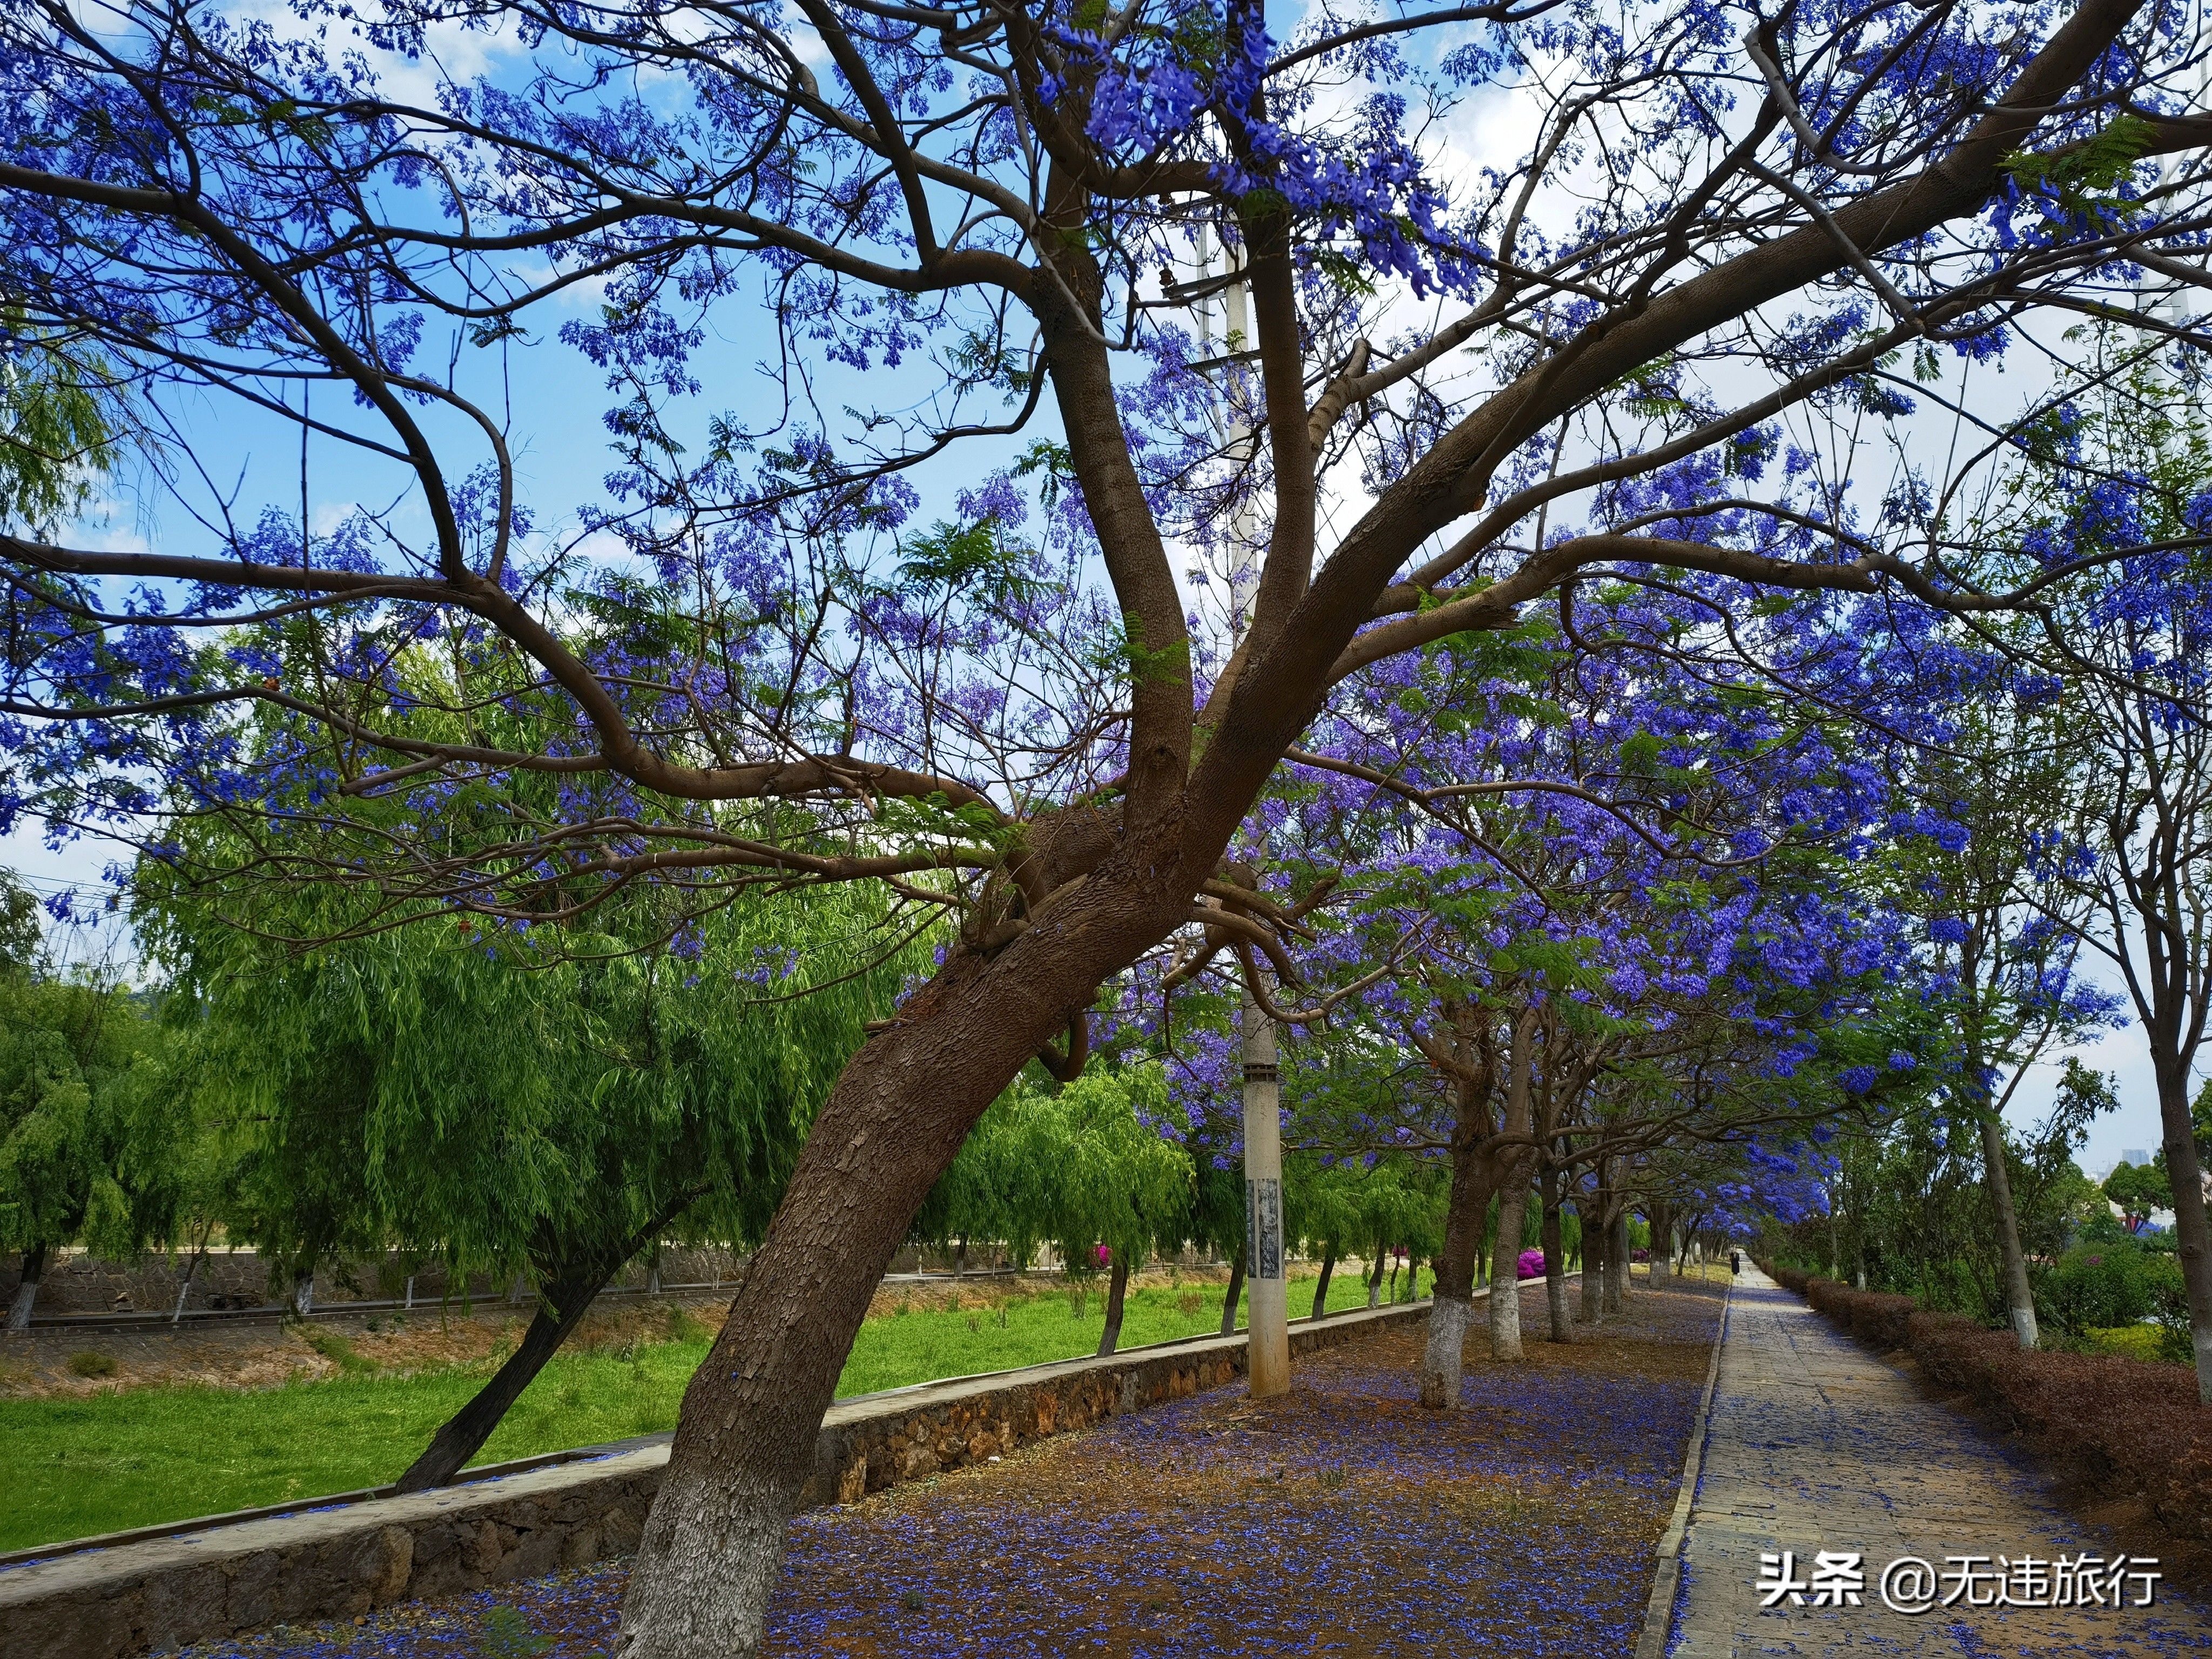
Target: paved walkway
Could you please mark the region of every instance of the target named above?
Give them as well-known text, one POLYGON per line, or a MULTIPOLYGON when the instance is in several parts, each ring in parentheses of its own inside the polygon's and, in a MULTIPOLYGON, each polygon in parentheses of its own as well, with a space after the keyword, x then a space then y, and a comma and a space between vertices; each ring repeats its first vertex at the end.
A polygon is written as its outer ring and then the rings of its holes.
POLYGON ((2040 1559, 2116 1553, 2053 1504, 2043 1482, 2021 1457, 1954 1412, 1925 1399, 1913 1384, 1747 1263, 1729 1317, 1702 1473, 1684 1542, 1682 1582, 1668 1652, 1675 1659, 1728 1659, 1808 1655, 2115 1656, 2117 1659, 2212 1652, 2212 1617, 2160 1587, 2154 1607, 1941 1607, 1911 1618, 1884 1607, 1877 1589, 1883 1568, 1898 1557, 1921 1557, 1939 1572, 1938 1595, 1956 1588, 1955 1555, 2040 1559), (1793 1553, 1796 1578, 1810 1580, 1818 1552, 1858 1553, 1866 1575, 1863 1606, 1791 1606, 1761 1609, 1761 1554, 1793 1553))

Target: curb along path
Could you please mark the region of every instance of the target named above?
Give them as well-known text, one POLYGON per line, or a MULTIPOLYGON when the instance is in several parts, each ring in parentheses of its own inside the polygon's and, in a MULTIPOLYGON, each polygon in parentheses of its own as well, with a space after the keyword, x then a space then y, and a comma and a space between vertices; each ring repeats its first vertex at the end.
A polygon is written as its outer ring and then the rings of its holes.
POLYGON ((2212 1620, 2161 1584, 2155 1607, 1937 1607, 1915 1618, 1890 1611, 1877 1592, 1882 1569, 1898 1557, 1921 1557, 1949 1577, 1951 1555, 2039 1559, 2117 1553, 2059 1510, 2027 1462, 1961 1415, 1922 1397, 1911 1382, 1864 1350, 1803 1303, 1747 1264, 1730 1305, 1701 1471, 1681 1547, 1680 1581, 1668 1652, 1676 1659, 1750 1659, 1750 1656, 1866 1655, 2142 1656, 2212 1651, 2212 1620), (1865 1577, 1863 1606, 1760 1605, 1761 1555, 1793 1552, 1796 1578, 1810 1579, 1819 1551, 1857 1553, 1865 1577))
MULTIPOLYGON (((294 1510, 203 1521, 0 1559, 0 1659, 116 1659, 279 1624, 362 1615, 395 1601, 448 1596, 514 1578, 531 1578, 632 1551, 665 1466, 670 1435, 584 1450, 544 1466, 473 1472, 464 1484, 404 1497, 357 1494, 356 1502, 312 1500, 294 1510)), ((825 1416, 801 1507, 849 1503, 871 1492, 994 1458, 1018 1446, 1227 1385, 1244 1371, 1247 1338, 1201 1336, 991 1374, 951 1378, 837 1401, 825 1416)), ((1426 1301, 1292 1322, 1291 1350, 1300 1355, 1425 1322, 1426 1301)))

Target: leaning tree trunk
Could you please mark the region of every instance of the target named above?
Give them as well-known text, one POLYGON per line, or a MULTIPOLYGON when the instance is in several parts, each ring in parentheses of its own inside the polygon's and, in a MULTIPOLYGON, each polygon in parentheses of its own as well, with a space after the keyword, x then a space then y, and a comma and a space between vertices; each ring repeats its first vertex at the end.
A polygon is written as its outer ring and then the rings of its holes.
POLYGON ((1231 1277, 1226 1287, 1220 1323, 1220 1335, 1232 1335, 1237 1327, 1237 1316, 1246 1273, 1246 1247, 1240 1243, 1233 1257, 1231 1277))
POLYGON ((400 1477, 395 1490, 403 1494, 448 1485, 487 1441, 516 1400, 561 1346, 592 1304, 604 1274, 594 1281, 576 1280, 556 1285, 544 1294, 518 1346, 483 1388, 438 1430, 428 1446, 400 1477))
POLYGON ((1556 1170, 1547 1170, 1540 1179, 1541 1238, 1546 1266, 1546 1293, 1551 1340, 1558 1344, 1572 1342, 1572 1321, 1569 1309, 1558 1176, 1556 1170))
MULTIPOLYGON (((2009 1180, 2002 1130, 1994 1115, 1985 1115, 1981 1127, 1987 1188, 1995 1213, 2007 1302, 2016 1337, 2022 1349, 2035 1349, 2039 1340, 2038 1322, 2009 1180)), ((1832 1211, 1831 1225, 1832 1240, 1834 1222, 1832 1211)), ((1832 1276, 1839 1276, 1832 1267, 1832 1276)))
POLYGON ((49 1247, 42 1243, 30 1245, 23 1250, 21 1278, 9 1310, 6 1328, 13 1333, 28 1331, 33 1310, 49 1255, 49 1247))
POLYGON ((1367 1282, 1368 1298, 1367 1304, 1370 1310, 1379 1306, 1388 1247, 1378 1242, 1375 1247, 1374 1256, 1367 1282))
POLYGON ((2209 1229, 2201 1167, 2197 1151, 2185 1073, 2160 1063, 2157 1073, 2164 1141, 2173 1195, 2176 1238, 2189 1308, 2195 1366, 2201 1402, 2212 1405, 2212 1229, 2209 1229))
POLYGON ((1328 1296, 1337 1257, 1337 1242, 1332 1237, 1326 1242, 1310 1316, 1311 1320, 1318 1321, 1326 1316, 1328 1296))
MULTIPOLYGON (((872 1297, 924 1201, 992 1099, 1089 1006, 1104 977, 1155 944, 1185 916, 1200 878, 1190 876, 1180 822, 1157 816, 1122 828, 1102 864, 1054 904, 1050 927, 1029 929, 990 956, 963 947, 848 1062, 814 1120, 781 1201, 750 1263, 720 1334, 688 1385, 666 1469, 629 1577, 615 1652, 618 1659, 757 1659, 790 1517, 815 1467, 819 1427, 872 1297)), ((1165 764, 1150 750, 1130 761, 1132 774, 1165 764)))
POLYGON ((1097 1357, 1111 1356, 1116 1350, 1123 1320, 1129 1271, 1127 1251, 1115 1249, 1112 1257, 1103 1328, 1097 1353, 1097 1357))
POLYGON ((207 1242, 208 1233, 204 1231, 202 1242, 188 1261, 187 1269, 179 1286, 178 1295, 171 1322, 173 1327, 179 1323, 196 1277, 208 1254, 207 1242))

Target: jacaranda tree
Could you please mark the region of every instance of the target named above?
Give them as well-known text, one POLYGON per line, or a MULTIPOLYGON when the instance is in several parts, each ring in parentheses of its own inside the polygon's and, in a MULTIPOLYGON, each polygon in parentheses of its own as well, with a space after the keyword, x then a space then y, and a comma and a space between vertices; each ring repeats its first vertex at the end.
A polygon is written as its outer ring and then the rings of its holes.
POLYGON ((14 0, 0 15, 0 259, 10 304, 118 376, 168 454, 147 481, 180 496, 149 550, 64 537, 0 539, 8 584, 4 808, 165 845, 156 809, 250 818, 264 799, 303 799, 323 849, 374 799, 378 816, 339 855, 293 860, 279 821, 252 872, 510 917, 569 915, 639 879, 714 901, 716 884, 875 878, 957 915, 957 942, 840 1077, 684 1413, 624 1605, 624 1656, 750 1653, 819 1420, 877 1277, 972 1122, 1036 1054, 1071 1066, 1100 983, 1194 917, 1261 945, 1269 906, 1221 864, 1249 805, 1332 689, 1370 666, 1605 575, 1701 594, 1714 620, 1682 653, 1717 650, 1765 589, 1842 588, 1956 610, 2006 602, 1963 586, 1913 503, 1947 480, 1890 479, 1919 407, 2132 269, 2195 283, 2203 120, 2178 113, 2199 55, 2185 11, 2134 0, 2037 9, 1979 0, 1740 10, 1704 1, 1490 0, 1374 10, 1324 3, 1285 33, 1255 4, 710 0, 343 0, 231 13, 164 0, 14 0), (611 385, 614 471, 599 492, 541 479, 531 445, 575 404, 574 381, 516 385, 568 349, 611 385), (1249 620, 1233 653, 1192 624, 1178 556, 1249 557, 1249 620), (488 775, 547 777, 552 808, 437 834, 433 805, 488 775), (299 474, 243 501, 216 450, 249 432, 282 434, 299 474), (1250 329, 1198 357, 1186 308, 1239 283, 1250 329), (1479 99, 1522 112, 1520 149, 1469 157, 1455 139, 1479 99), (249 750, 236 729, 254 702, 296 715, 293 744, 249 750), (272 617, 296 623, 283 651, 228 646, 224 631, 272 617), (1883 444, 1880 475, 1861 477, 1852 434, 1883 444), (1215 421, 1230 384, 1261 426, 1215 421))

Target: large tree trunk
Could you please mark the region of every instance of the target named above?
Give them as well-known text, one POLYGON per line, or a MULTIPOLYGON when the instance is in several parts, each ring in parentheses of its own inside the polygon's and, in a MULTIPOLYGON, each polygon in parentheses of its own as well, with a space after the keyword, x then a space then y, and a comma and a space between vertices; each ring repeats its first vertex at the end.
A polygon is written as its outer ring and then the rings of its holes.
POLYGON ((1609 1226, 1605 1280, 1605 1308, 1607 1317, 1625 1315, 1629 1294, 1630 1271, 1632 1261, 1628 1212, 1625 1206, 1616 1215, 1609 1226))
POLYGON ((1368 1299, 1367 1305, 1371 1310, 1379 1307, 1388 1250, 1388 1247, 1379 1242, 1375 1246, 1372 1262, 1367 1282, 1368 1299))
POLYGON ((1116 1350, 1123 1320, 1129 1269, 1127 1251, 1117 1249, 1113 1253, 1103 1329, 1097 1352, 1097 1357, 1111 1356, 1116 1350))
MULTIPOLYGON (((1489 1314, 1492 1358, 1511 1363, 1523 1358, 1520 1327, 1521 1302, 1517 1264, 1524 1229, 1533 1147, 1521 1143, 1507 1153, 1500 1191, 1489 1314)), ((1507 1084, 1504 1136, 1525 1143, 1534 1127, 1531 1082, 1540 1029, 1534 1011, 1524 1011, 1515 1024, 1507 1084)))
POLYGON ((21 1279, 10 1307, 6 1328, 13 1333, 28 1331, 34 1304, 49 1255, 49 1247, 42 1243, 30 1245, 23 1251, 21 1279))
POLYGON ((1314 1321, 1326 1317, 1328 1297, 1334 1269, 1337 1261, 1337 1243, 1332 1238, 1325 1242, 1323 1256, 1316 1285, 1310 1316, 1314 1321))
POLYGON ((1541 1178, 1541 1237, 1546 1263, 1546 1293, 1551 1340, 1556 1343, 1572 1342, 1572 1322, 1569 1308, 1558 1175, 1555 1170, 1546 1170, 1541 1178))
MULTIPOLYGON (((1027 931, 993 956, 958 951, 850 1060, 815 1119, 782 1201, 751 1261, 721 1333, 688 1387, 663 1483, 647 1519, 623 1605, 618 1659, 755 1659, 791 1513, 814 1467, 819 1426, 872 1297, 928 1193, 990 1101, 1092 1000, 1101 980, 1159 939, 1184 915, 1196 882, 1160 822, 1125 823, 1105 862, 1054 908, 1051 927, 1027 931)), ((1147 752, 1131 760, 1132 776, 1181 759, 1147 752)))
POLYGON ((1602 1319, 1603 1279, 1607 1240, 1604 1217, 1604 1195, 1601 1190, 1595 1192, 1587 1204, 1577 1204, 1582 1213, 1580 1297, 1577 1316, 1579 1322, 1595 1324, 1602 1319))
MULTIPOLYGON (((1486 1142, 1489 1079, 1461 1079, 1456 1085, 1452 1172, 1443 1250, 1438 1257, 1426 1341, 1419 1372, 1419 1399, 1425 1408, 1455 1409, 1458 1401, 1465 1336, 1469 1319, 1475 1259, 1482 1243, 1497 1176, 1486 1142)), ((1408 1269, 1409 1287, 1417 1275, 1417 1266, 1408 1269)))
POLYGON ((2161 1119, 2173 1198, 2178 1250, 2189 1305, 2195 1366, 2201 1402, 2212 1405, 2212 1230, 2209 1230, 2202 1176, 2191 1121, 2185 1070, 2160 1062, 2156 1068, 2161 1119))
POLYGON ((1520 1294, 1517 1273, 1517 1260, 1524 1223, 1528 1184, 1517 1158, 1501 1193, 1498 1232, 1493 1257, 1493 1285, 1488 1304, 1492 1358, 1500 1361, 1517 1361, 1524 1358, 1520 1327, 1520 1294))
POLYGON ((1672 1229, 1671 1206, 1665 1200, 1654 1200, 1650 1206, 1648 1218, 1650 1229, 1650 1245, 1648 1252, 1650 1279, 1655 1288, 1671 1273, 1672 1256, 1671 1244, 1672 1229))
POLYGON ((1243 1288, 1246 1269, 1246 1249, 1241 1243, 1233 1259, 1231 1276, 1225 1291, 1220 1324, 1220 1335, 1232 1335, 1237 1327, 1237 1316, 1243 1288))
POLYGON ((596 1281, 559 1284, 544 1295, 518 1346, 485 1385, 438 1430, 428 1446, 398 1479, 398 1492, 412 1492, 449 1484, 484 1444, 516 1400, 561 1346, 594 1302, 604 1274, 596 1281))
POLYGON ((2033 1349, 2039 1343, 2038 1324, 2009 1180, 2002 1127, 1993 1115, 1985 1115, 1981 1126, 1987 1188, 1996 1218, 2007 1304, 2016 1337, 2022 1349, 2033 1349))

